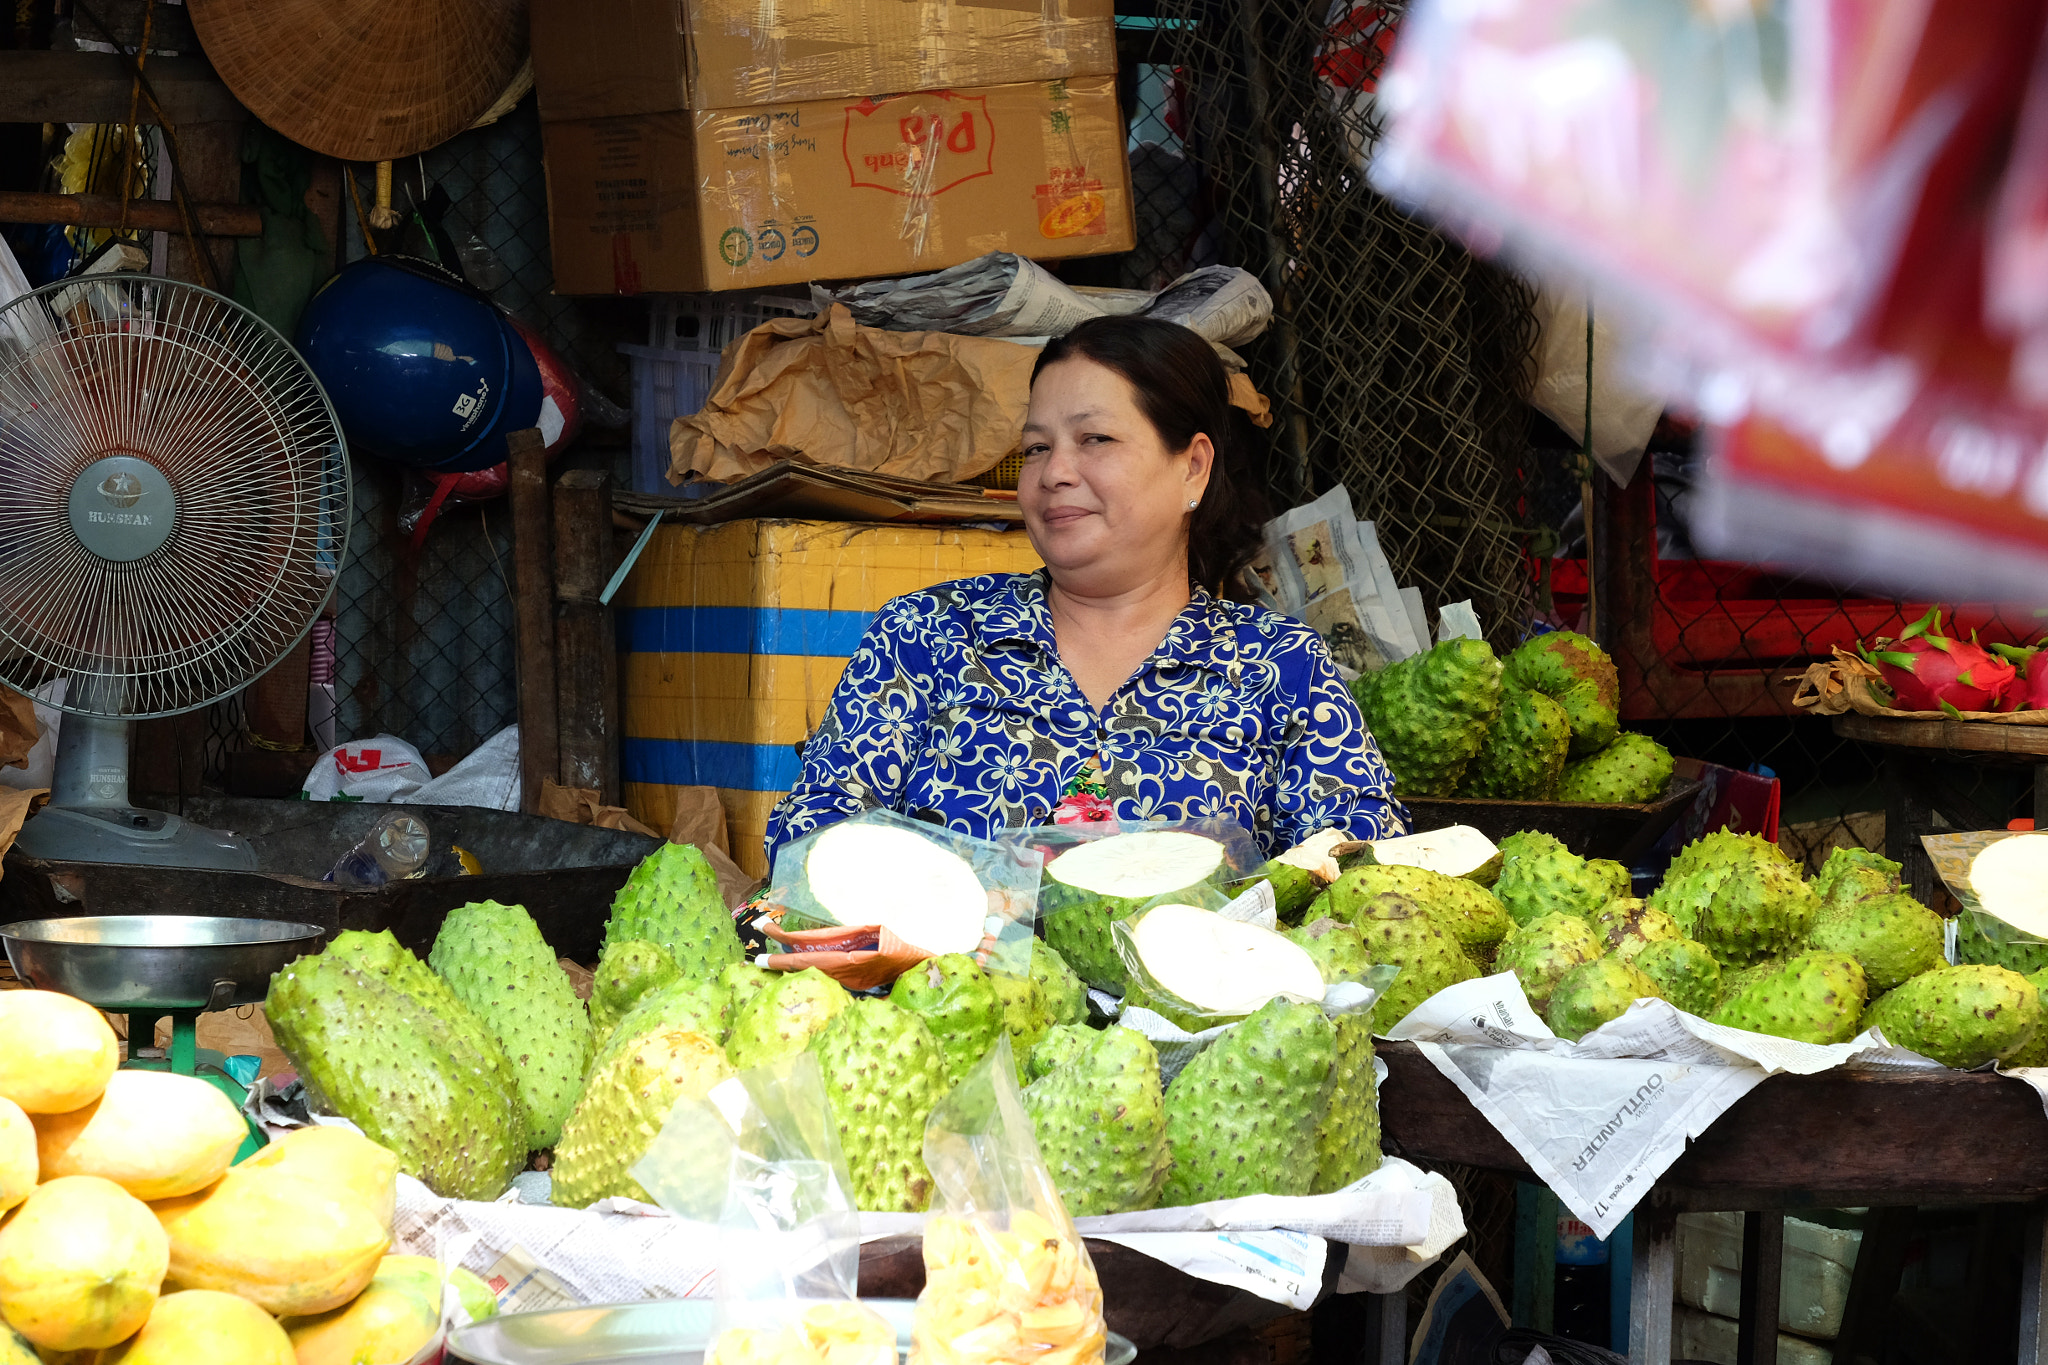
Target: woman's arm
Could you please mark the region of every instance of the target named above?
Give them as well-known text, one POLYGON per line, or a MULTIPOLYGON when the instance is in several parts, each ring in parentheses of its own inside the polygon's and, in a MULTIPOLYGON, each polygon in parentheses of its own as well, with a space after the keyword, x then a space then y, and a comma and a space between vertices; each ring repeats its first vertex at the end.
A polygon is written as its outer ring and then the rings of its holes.
POLYGON ((1321 830, 1334 827, 1362 840, 1406 835, 1410 829, 1408 813, 1393 797, 1393 778, 1365 724, 1357 704, 1336 673, 1321 638, 1306 631, 1306 685, 1297 703, 1300 708, 1280 750, 1272 832, 1278 849, 1288 848, 1321 830))

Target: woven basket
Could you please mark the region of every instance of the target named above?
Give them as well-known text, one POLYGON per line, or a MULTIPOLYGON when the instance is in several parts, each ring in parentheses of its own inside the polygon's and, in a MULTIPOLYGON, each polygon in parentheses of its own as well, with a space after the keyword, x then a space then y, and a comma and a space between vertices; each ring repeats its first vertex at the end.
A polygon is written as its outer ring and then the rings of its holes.
POLYGON ((1012 453, 986 472, 965 481, 983 488, 1014 491, 1018 488, 1023 462, 1022 453, 1012 453))

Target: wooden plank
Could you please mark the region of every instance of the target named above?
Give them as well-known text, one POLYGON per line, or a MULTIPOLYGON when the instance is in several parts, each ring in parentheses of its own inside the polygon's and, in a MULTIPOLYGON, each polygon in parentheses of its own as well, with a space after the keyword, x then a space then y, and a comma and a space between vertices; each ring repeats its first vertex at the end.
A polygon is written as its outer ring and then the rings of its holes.
POLYGON ((1784 1222, 1783 1212, 1751 1212, 1744 1214, 1742 1241, 1737 1358, 1739 1365, 1777 1365, 1784 1222))
POLYGON ((598 600, 613 567, 610 476, 598 470, 571 470, 559 479, 554 490, 554 563, 558 603, 556 667, 560 781, 566 786, 597 789, 606 804, 619 804, 619 716, 617 652, 610 608, 598 600))
MULTIPOLYGON (((122 222, 122 205, 118 196, 50 194, 0 190, 0 222, 117 228, 122 222)), ((218 203, 196 203, 192 207, 200 232, 207 235, 235 237, 260 237, 262 226, 260 211, 253 205, 218 203)), ((176 232, 183 231, 183 220, 174 202, 139 198, 128 205, 127 223, 132 228, 176 232)))
POLYGON ((1630 1334, 1627 1354, 1631 1365, 1672 1365, 1673 1305, 1676 1268, 1676 1215, 1671 1210, 1646 1206, 1636 1209, 1632 1251, 1630 1334))
MULTIPOLYGON (((95 0, 89 5, 73 5, 74 32, 81 37, 97 41, 108 41, 124 47, 136 47, 142 42, 146 23, 151 52, 197 54, 201 50, 191 19, 182 4, 153 3, 149 0, 95 0)), ((151 57, 151 66, 159 59, 151 57)))
POLYGON ((1833 718, 1833 728, 1837 735, 1864 742, 1904 748, 1940 750, 1977 755, 2008 755, 2024 763, 2048 758, 2048 725, 2026 725, 1991 722, 1943 720, 1904 720, 1846 712, 1833 718))
POLYGON ((543 779, 556 777, 559 769, 554 586, 545 444, 538 428, 511 432, 507 438, 517 594, 517 635, 522 811, 535 813, 543 779))
POLYGON ((2044 1313, 2048 1313, 2048 1204, 2037 1203, 2027 1210, 2023 1234, 2020 1287, 2018 1358, 2022 1365, 2048 1365, 2048 1320, 2044 1320, 2044 1313))
POLYGON ((270 748, 299 749, 305 745, 310 681, 310 638, 303 638, 281 660, 252 684, 244 694, 249 732, 270 748))
MULTIPOLYGON (((0 123, 125 122, 129 116, 133 68, 127 57, 113 53, 68 51, 0 50, 0 123)), ((144 71, 167 117, 182 131, 187 124, 239 121, 247 113, 202 57, 151 57, 144 71)), ((153 124, 157 121, 146 99, 138 102, 137 122, 153 124)))
MULTIPOLYGON (((190 202, 230 202, 239 198, 243 165, 240 156, 244 125, 239 117, 233 120, 178 125, 177 134, 177 168, 184 194, 190 202)), ((182 230, 167 234, 166 273, 174 277, 205 285, 225 294, 231 288, 234 242, 220 238, 201 238, 200 247, 210 259, 210 271, 196 268, 182 230)))

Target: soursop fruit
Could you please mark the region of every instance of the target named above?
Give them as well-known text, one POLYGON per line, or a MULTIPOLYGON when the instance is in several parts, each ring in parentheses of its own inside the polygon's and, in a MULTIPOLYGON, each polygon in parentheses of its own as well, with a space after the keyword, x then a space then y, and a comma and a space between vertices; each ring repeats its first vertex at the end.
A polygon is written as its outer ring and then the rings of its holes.
MULTIPOLYGON (((1733 999, 1756 983, 1778 972, 1786 965, 1789 957, 1783 954, 1770 956, 1743 967, 1733 967, 1723 964, 1720 976, 1719 998, 1716 1007, 1733 999)), ((1703 1013, 1703 1017, 1710 1017, 1710 1011, 1703 1013)))
POLYGON ((1758 836, 1738 833, 1724 829, 1711 832, 1683 848, 1673 859, 1665 874, 1665 884, 1690 877, 1703 869, 1749 863, 1768 863, 1792 869, 1794 863, 1777 845, 1758 836))
MULTIPOLYGON (((1320 1194, 1342 1189, 1376 1170, 1381 1163, 1381 1133, 1370 1012, 1355 1012, 1334 1018, 1336 1053, 1330 1098, 1315 1136, 1317 1171, 1309 1193, 1320 1194)), ((1353 978, 1373 965, 1359 930, 1324 917, 1290 933, 1289 937, 1306 949, 1327 982, 1353 978)))
POLYGON ((847 1004, 851 996, 836 980, 813 967, 799 972, 779 973, 781 979, 755 995, 734 1018, 726 1046, 727 1057, 735 1070, 748 1070, 770 1064, 806 1050, 812 1037, 822 1030, 847 1004))
POLYGON ((1183 1068, 1165 1092, 1165 1130, 1172 1163, 1158 1202, 1169 1207, 1258 1194, 1304 1195, 1312 1188, 1317 1170, 1315 1136, 1329 1101, 1336 1055, 1335 1028, 1319 1006, 1277 997, 1221 1036, 1183 1068))
POLYGON ((1625 1014, 1637 998, 1661 998, 1652 979, 1618 958, 1603 957, 1568 970, 1553 991, 1544 1017, 1554 1033, 1574 1042, 1601 1025, 1625 1014))
POLYGON ((1061 1024, 1050 1029, 1033 1049, 1024 1067, 1026 1083, 1035 1081, 1082 1055, 1092 1046, 1098 1031, 1083 1025, 1061 1024))
POLYGON ((716 876, 702 852, 690 844, 664 843, 634 868, 615 898, 603 941, 606 948, 621 940, 655 942, 665 950, 681 974, 692 979, 712 979, 723 967, 742 961, 745 953, 732 918, 718 889, 716 876))
POLYGON ((1402 895, 1424 907, 1438 925, 1449 933, 1477 963, 1487 961, 1512 923, 1504 905, 1487 889, 1467 879, 1448 876, 1424 868, 1396 865, 1369 865, 1346 872, 1314 903, 1306 917, 1310 920, 1326 916, 1348 921, 1354 918, 1360 903, 1388 892, 1402 895))
POLYGON ((1619 677, 1610 656, 1593 641, 1575 632, 1557 631, 1534 637, 1510 653, 1504 664, 1504 678, 1508 687, 1550 695, 1563 709, 1571 728, 1570 752, 1574 757, 1592 754, 1614 742, 1619 729, 1619 677))
POLYGON ((438 977, 387 933, 344 931, 320 954, 299 958, 272 975, 264 1010, 277 1040, 309 1087, 333 1112, 354 1122, 373 1141, 398 1155, 400 1168, 446 1198, 494 1200, 526 1162, 528 1121, 512 1065, 499 1041, 438 977))
POLYGON ((1493 892, 1516 923, 1524 923, 1554 912, 1567 912, 1589 918, 1611 900, 1630 894, 1625 868, 1618 886, 1611 870, 1619 866, 1603 860, 1592 864, 1569 851, 1552 835, 1526 830, 1509 836, 1499 843, 1504 862, 1493 892))
POLYGON ((603 1198, 620 1197, 653 1202, 629 1170, 649 1149, 678 1101, 703 1099, 713 1087, 735 1074, 717 1043, 699 1033, 678 1029, 644 1035, 592 1073, 554 1151, 550 1201, 560 1207, 583 1208, 603 1198))
POLYGON ((1010 1039, 1020 1086, 1023 1082, 1024 1067, 1033 1049, 1053 1023, 1039 984, 1026 976, 1019 976, 999 971, 989 971, 989 979, 1001 1004, 1003 1029, 1010 1039))
POLYGON ((1628 897, 1611 901, 1590 917, 1589 923, 1601 943, 1603 952, 1630 960, 1651 942, 1681 938, 1683 934, 1674 918, 1639 898, 1628 897))
POLYGON ((1566 765, 1555 791, 1559 801, 1639 804, 1654 800, 1663 793, 1673 772, 1673 759, 1668 749, 1645 736, 1628 731, 1606 747, 1566 765))
POLYGON ((732 1018, 729 997, 716 982, 678 980, 647 992, 633 1005, 596 1049, 589 1068, 592 1074, 623 1050, 648 1034, 682 1030, 697 1033, 722 1044, 730 1031, 732 1018))
POLYGON ((932 1032, 921 1017, 884 999, 857 997, 812 1040, 850 1174, 858 1209, 876 1212, 919 1212, 928 1205, 933 1185, 922 1155, 926 1119, 946 1092, 944 1057, 932 1032))
POLYGON ((1500 800, 1553 800, 1565 765, 1571 737, 1570 723, 1562 706, 1542 693, 1508 687, 1504 692, 1501 707, 1478 752, 1467 769, 1459 795, 1500 800))
POLYGON ((2000 966, 2023 976, 2048 969, 2048 943, 2029 941, 2008 941, 1987 936, 1978 924, 1976 915, 1965 912, 1956 917, 1956 957, 1959 964, 2000 966))
POLYGON ((1397 964, 1402 971, 1375 1006, 1371 1018, 1373 1032, 1383 1034, 1418 1005, 1445 987, 1474 978, 1480 973, 1462 947, 1414 900, 1388 892, 1359 903, 1352 923, 1360 931, 1372 962, 1397 964))
POLYGON ((2048 998, 2042 998, 2041 992, 2048 991, 2048 969, 2029 974, 2024 978, 2036 989, 2037 997, 2042 999, 2044 1018, 2032 1039, 2001 1062, 2001 1069, 2010 1070, 2026 1067, 2048 1066, 2048 998))
POLYGON ((1651 980, 1660 996, 1682 1011, 1703 1018, 1709 1017, 1719 1004, 1723 995, 1721 967, 1705 946, 1690 938, 1677 937, 1645 943, 1626 961, 1651 980))
POLYGON ((1111 935, 1111 926, 1156 898, 1217 884, 1234 875, 1226 863, 1224 846, 1217 840, 1182 830, 1140 830, 1080 843, 1059 854, 1044 866, 1038 903, 1045 939, 1080 979, 1097 988, 1120 996, 1128 984, 1128 974, 1111 935))
POLYGON ((1514 927, 1500 945, 1494 964, 1497 971, 1513 971, 1521 985, 1525 996, 1538 1014, 1544 1013, 1559 982, 1573 969, 1602 957, 1601 940, 1587 920, 1567 912, 1553 912, 1514 927))
POLYGON ((1762 862, 1707 869, 1696 875, 1694 895, 1661 906, 1694 938, 1706 945, 1724 965, 1746 965, 1765 957, 1790 953, 1806 940, 1820 907, 1818 898, 1792 865, 1762 862))
POLYGON ((1824 1044, 1843 1043, 1856 1036, 1867 993, 1866 975, 1856 959, 1842 953, 1812 950, 1792 958, 1777 971, 1748 982, 1737 994, 1725 1001, 1711 1017, 1715 1023, 1797 1041, 1824 1044))
POLYGON ((734 1017, 758 994, 774 984, 782 974, 745 961, 729 965, 717 974, 715 982, 726 996, 730 1013, 734 1017))
POLYGON ((586 1008, 526 909, 486 900, 457 907, 445 916, 427 963, 498 1039, 515 1069, 519 1094, 528 1116, 527 1146, 537 1149, 553 1146, 580 1092, 593 1046, 592 1026, 586 1008))
POLYGON ((1374 740, 1393 774, 1397 795, 1450 796, 1456 792, 1472 759, 1477 755, 1501 705, 1501 663, 1483 641, 1459 638, 1447 641, 1361 678, 1351 686, 1374 740))
POLYGON ((1825 864, 1813 881, 1814 890, 1826 907, 1839 907, 1871 895, 1893 894, 1900 890, 1901 865, 1875 852, 1861 848, 1837 847, 1831 851, 1825 864))
POLYGON ((1093 1035, 1088 1047, 1030 1084, 1023 1092, 1023 1105, 1033 1124, 1038 1147, 1072 1217, 1142 1210, 1153 1206, 1169 1164, 1159 1064, 1153 1044, 1133 1029, 1113 1026, 1093 1035))
POLYGON ((924 960, 897 978, 888 998, 896 1005, 923 1017, 939 1045, 944 1062, 948 1089, 965 1078, 967 1072, 994 1046, 1004 1029, 1004 1006, 993 982, 970 955, 950 954, 924 960))
POLYGON ((1056 950, 1045 942, 1034 942, 1030 970, 1031 978, 1041 991, 1047 1010, 1054 1024, 1081 1024, 1086 1022, 1088 1014, 1086 987, 1056 950))
POLYGON ((1960 965, 1934 968, 1879 996, 1860 1022, 1863 1028, 1877 1028, 1888 1042, 1953 1067, 1967 1069, 2019 1054, 2043 1027, 2043 1010, 2037 989, 2026 977, 1998 966, 1960 965))
POLYGON ((1862 898, 1834 908, 1823 907, 1808 938, 1813 949, 1847 954, 1855 958, 1864 970, 1871 995, 1894 989, 1910 978, 1943 964, 1943 926, 1940 917, 1908 895, 1893 893, 1862 898))
POLYGON ((599 1037, 607 1035, 642 996, 679 978, 678 968, 668 953, 657 944, 640 940, 616 940, 603 947, 594 975, 589 1002, 590 1019, 599 1037))
POLYGON ((1320 831, 1301 843, 1270 859, 1242 882, 1228 888, 1234 896, 1262 880, 1271 888, 1279 921, 1289 925, 1298 924, 1310 904, 1342 872, 1332 850, 1340 844, 1353 841, 1345 831, 1333 828, 1320 831))

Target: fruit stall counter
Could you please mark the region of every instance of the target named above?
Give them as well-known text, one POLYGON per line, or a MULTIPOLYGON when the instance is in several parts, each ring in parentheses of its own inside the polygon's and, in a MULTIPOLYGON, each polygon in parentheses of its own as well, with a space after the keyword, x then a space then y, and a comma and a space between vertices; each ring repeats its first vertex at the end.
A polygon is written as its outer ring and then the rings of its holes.
MULTIPOLYGON (((1742 1288, 1742 1340, 1764 1348, 1741 1362, 1772 1359, 1777 1336, 1754 1329, 1778 1319, 1776 1268, 1786 1210, 1867 1206, 1879 1210, 1938 1204, 2025 1204, 2018 1329, 2019 1360, 2048 1360, 2048 1326, 2042 1319, 2048 1291, 2048 1122, 2040 1095, 2029 1086, 1995 1074, 1946 1071, 1907 1075, 1837 1070, 1806 1076, 1778 1075, 1762 1082, 1695 1140, 1634 1211, 1629 1357, 1633 1365, 1669 1365, 1677 1216, 1682 1212, 1743 1211, 1747 1247, 1742 1288)), ((1379 1052, 1389 1071, 1381 1092, 1384 1149, 1412 1161, 1453 1161, 1532 1179, 1530 1167, 1477 1109, 1412 1044, 1384 1043, 1379 1052)), ((1896 1287, 1901 1261, 1881 1248, 1900 1241, 1865 1234, 1836 1356, 1853 1361, 1896 1287)))

